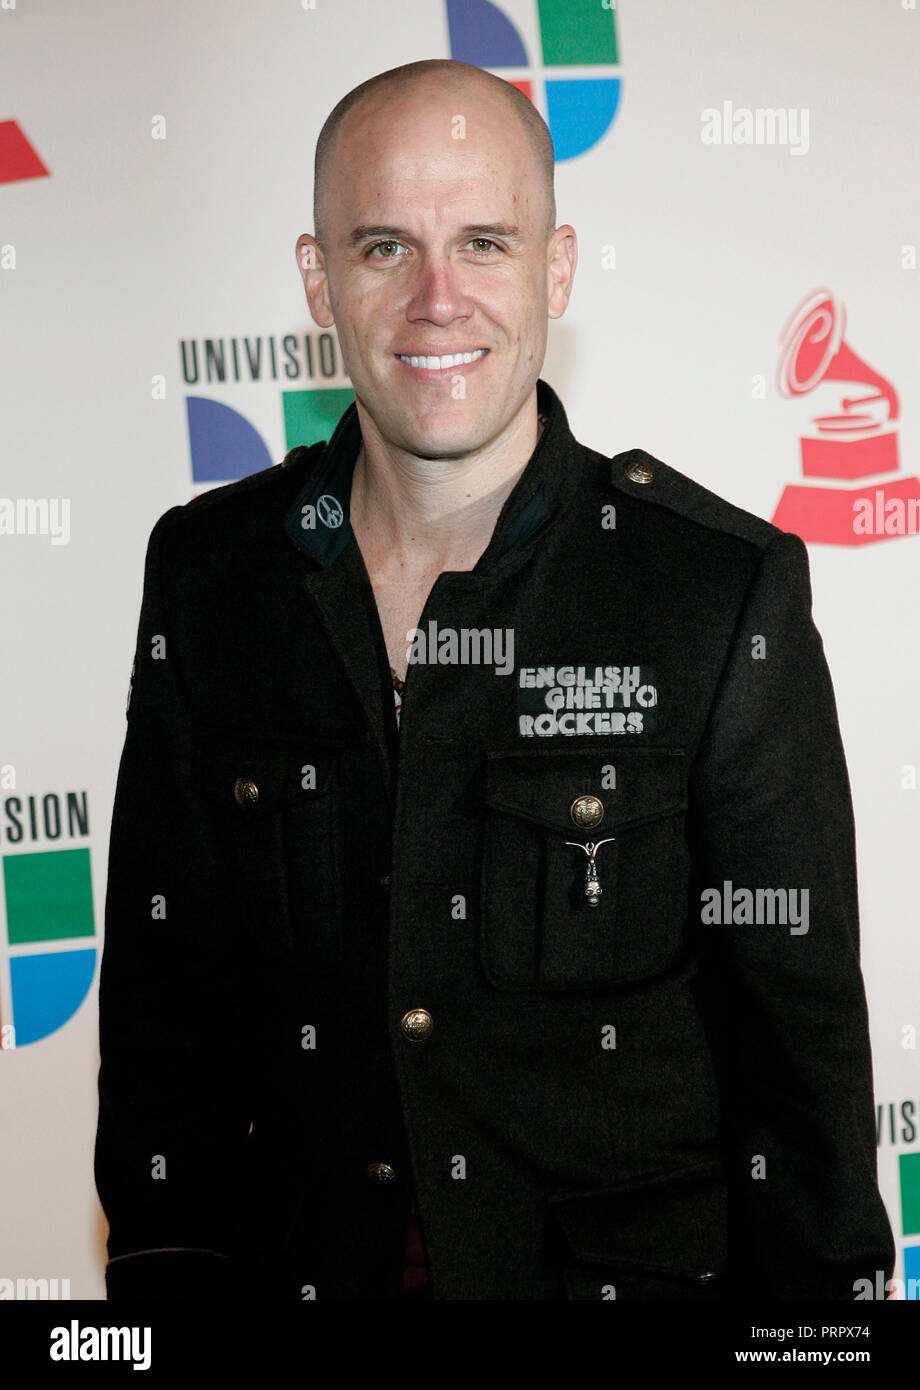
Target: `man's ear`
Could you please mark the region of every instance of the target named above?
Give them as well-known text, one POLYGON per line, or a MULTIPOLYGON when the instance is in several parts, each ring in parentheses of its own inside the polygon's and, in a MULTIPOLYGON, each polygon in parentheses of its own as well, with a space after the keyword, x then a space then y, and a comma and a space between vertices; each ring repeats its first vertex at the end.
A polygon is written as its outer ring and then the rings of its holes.
POLYGON ((565 311, 571 294, 577 260, 577 237, 573 227, 567 223, 555 230, 550 240, 547 257, 548 295, 548 314, 550 318, 560 318, 565 311))
POLYGON ((335 324, 328 289, 328 279, 323 254, 314 236, 303 232, 296 242, 296 251, 298 264, 304 285, 311 316, 320 327, 327 328, 335 324))

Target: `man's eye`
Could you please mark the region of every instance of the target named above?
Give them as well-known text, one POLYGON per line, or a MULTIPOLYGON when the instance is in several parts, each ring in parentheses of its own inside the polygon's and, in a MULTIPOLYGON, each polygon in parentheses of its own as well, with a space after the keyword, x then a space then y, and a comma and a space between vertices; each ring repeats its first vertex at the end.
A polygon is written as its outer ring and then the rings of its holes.
POLYGON ((382 258, 389 259, 394 258, 395 253, 395 249, 402 245, 397 240, 389 239, 374 244, 370 249, 369 254, 372 254, 382 248, 386 248, 382 253, 382 258))
POLYGON ((470 244, 475 244, 479 250, 486 248, 490 250, 496 248, 496 243, 488 238, 477 237, 472 239, 470 244))

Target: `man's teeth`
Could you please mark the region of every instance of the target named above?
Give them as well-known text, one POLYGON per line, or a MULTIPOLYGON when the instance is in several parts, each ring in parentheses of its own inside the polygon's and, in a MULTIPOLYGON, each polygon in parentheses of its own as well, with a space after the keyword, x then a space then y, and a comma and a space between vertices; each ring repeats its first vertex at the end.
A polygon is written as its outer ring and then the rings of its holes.
POLYGON ((419 367, 431 370, 445 369, 472 362, 484 355, 486 349, 480 349, 473 352, 469 352, 443 356, 408 356, 400 355, 401 360, 414 367, 419 367))

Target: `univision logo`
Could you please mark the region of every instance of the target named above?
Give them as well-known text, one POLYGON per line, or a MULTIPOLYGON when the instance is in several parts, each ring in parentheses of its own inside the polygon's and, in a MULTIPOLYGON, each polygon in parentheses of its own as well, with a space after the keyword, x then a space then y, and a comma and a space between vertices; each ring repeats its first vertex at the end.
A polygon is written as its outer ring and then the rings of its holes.
MULTIPOLYGON (((251 385, 263 382, 287 382, 292 389, 280 390, 280 402, 286 452, 297 445, 308 445, 330 438, 339 419, 354 398, 353 388, 320 383, 348 376, 335 335, 328 332, 299 334, 236 336, 225 338, 182 339, 179 344, 180 367, 185 387, 251 385), (306 388, 293 389, 296 381, 308 382, 306 388)), ((242 478, 278 463, 260 432, 244 414, 224 402, 198 393, 185 397, 192 481, 201 488, 242 478)))
MULTIPOLYGON (((895 1145, 916 1143, 920 1102, 913 1098, 876 1105, 877 1145, 895 1145)), ((920 1237, 920 1149, 898 1153, 901 1228, 899 1234, 908 1240, 920 1237)), ((920 1302, 920 1243, 902 1245, 904 1268, 905 1299, 920 1302)))
MULTIPOLYGON (((6 1052, 39 1041, 63 1026, 81 1005, 93 981, 96 963, 95 928, 89 846, 64 847, 2 854, 0 936, 0 1048, 6 1052)), ((89 834, 86 792, 23 797, 10 795, 3 801, 3 844, 82 838, 89 834)))
POLYGON ((446 0, 451 58, 501 74, 540 107, 550 130, 557 163, 582 155, 600 141, 612 124, 619 106, 621 83, 620 76, 575 73, 575 69, 619 66, 614 0, 512 0, 507 6, 520 22, 516 25, 504 10, 489 0, 446 0), (533 34, 541 49, 542 67, 535 65, 520 29, 524 28, 533 34))

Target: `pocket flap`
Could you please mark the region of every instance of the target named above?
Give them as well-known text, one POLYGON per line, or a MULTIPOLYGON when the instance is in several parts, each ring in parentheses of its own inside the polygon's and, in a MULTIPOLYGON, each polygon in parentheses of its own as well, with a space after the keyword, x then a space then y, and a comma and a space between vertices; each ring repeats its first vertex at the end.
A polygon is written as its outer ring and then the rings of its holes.
POLYGON ((198 742, 193 751, 190 774, 191 785, 210 800, 223 807, 256 814, 326 795, 329 791, 344 744, 325 740, 318 741, 313 734, 272 739, 235 734, 221 735, 209 732, 208 737, 198 742))
POLYGON ((567 1259, 628 1270, 669 1272, 697 1280, 724 1272, 727 1250, 727 1190, 718 1164, 677 1172, 640 1185, 574 1194, 560 1194, 550 1198, 547 1209, 551 1232, 562 1243, 567 1259))
POLYGON ((596 838, 604 831, 642 823, 686 809, 683 750, 678 748, 608 746, 591 750, 535 749, 526 753, 489 752, 485 753, 484 792, 486 804, 495 810, 517 816, 572 837, 579 832, 571 817, 572 802, 578 797, 590 793, 602 802, 604 816, 590 831, 596 838))

